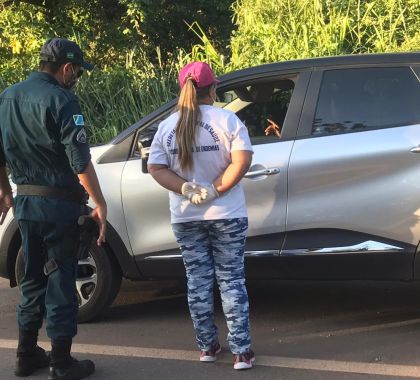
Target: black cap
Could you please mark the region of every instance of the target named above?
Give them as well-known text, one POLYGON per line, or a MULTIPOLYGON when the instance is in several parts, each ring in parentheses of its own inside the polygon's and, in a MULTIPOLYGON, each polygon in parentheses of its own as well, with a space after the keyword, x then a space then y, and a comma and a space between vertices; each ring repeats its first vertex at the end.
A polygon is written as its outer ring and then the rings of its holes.
POLYGON ((70 62, 81 65, 84 69, 88 70, 92 70, 94 66, 88 62, 83 59, 83 53, 78 45, 74 42, 64 38, 52 38, 47 40, 41 48, 40 55, 40 60, 49 62, 66 63, 70 62))

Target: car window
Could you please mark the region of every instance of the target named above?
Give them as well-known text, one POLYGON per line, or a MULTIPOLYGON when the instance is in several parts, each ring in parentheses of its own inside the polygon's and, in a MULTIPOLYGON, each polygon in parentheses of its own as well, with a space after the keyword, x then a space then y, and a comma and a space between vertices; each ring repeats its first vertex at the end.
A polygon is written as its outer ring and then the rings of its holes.
POLYGON ((420 123, 420 82, 410 67, 390 67, 388 68, 372 68, 337 70, 326 71, 323 76, 316 110, 312 128, 312 135, 318 135, 351 132, 415 124, 420 123))
MULTIPOLYGON (((280 139, 282 129, 294 88, 294 80, 290 79, 282 79, 274 81, 244 85, 217 91, 217 100, 213 105, 235 112, 248 129, 252 144, 256 144, 276 141, 280 139), (271 128, 266 135, 266 131, 270 124, 268 119, 272 120, 278 127, 277 134, 275 128, 271 128)), ((136 143, 133 147, 132 157, 137 158, 142 157, 142 151, 147 152, 150 146, 159 124, 164 119, 169 116, 173 109, 171 109, 160 116, 150 124, 144 127, 137 132, 136 143)))
POLYGON ((142 150, 145 149, 148 153, 148 148, 151 146, 154 136, 157 131, 159 125, 165 118, 169 116, 172 111, 173 110, 169 110, 155 120, 150 124, 142 128, 137 131, 136 139, 136 143, 134 144, 133 149, 132 155, 135 159, 142 156, 142 150))
POLYGON ((250 137, 253 144, 270 142, 281 137, 281 132, 292 95, 294 87, 294 82, 290 79, 285 79, 280 81, 265 83, 258 83, 246 86, 238 87, 218 95, 218 105, 235 112, 241 121, 247 126, 250 137), (279 129, 273 128, 267 129, 271 124, 271 120, 279 129))

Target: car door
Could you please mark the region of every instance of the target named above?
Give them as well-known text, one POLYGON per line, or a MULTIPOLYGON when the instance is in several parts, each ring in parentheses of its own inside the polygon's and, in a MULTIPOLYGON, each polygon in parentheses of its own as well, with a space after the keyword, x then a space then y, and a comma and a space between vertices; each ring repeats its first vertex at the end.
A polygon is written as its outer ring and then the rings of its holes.
POLYGON ((241 119, 248 128, 254 152, 251 167, 242 181, 245 190, 249 224, 248 236, 245 250, 247 275, 253 278, 282 277, 283 268, 279 264, 278 260, 285 236, 287 207, 287 181, 289 160, 293 145, 307 87, 309 82, 310 71, 278 75, 262 82, 252 83, 247 87, 255 96, 250 105, 237 112, 237 116, 241 119), (271 119, 280 125, 281 136, 265 135, 264 131, 269 124, 267 119, 271 119), (269 98, 265 93, 268 87, 275 90, 269 98))
MULTIPOLYGON (((266 266, 267 260, 278 257, 284 237, 286 220, 287 190, 287 166, 303 103, 303 99, 309 80, 310 72, 277 75, 271 74, 270 78, 248 80, 242 78, 239 84, 231 82, 218 90, 219 97, 224 98, 226 93, 241 92, 238 87, 252 89, 259 88, 261 80, 265 83, 272 81, 289 84, 293 78, 293 88, 281 121, 282 137, 266 136, 261 128, 259 133, 253 133, 252 139, 254 152, 252 165, 242 182, 245 188, 249 219, 249 236, 247 246, 247 256, 251 257, 252 263, 247 267, 251 276, 261 276, 260 264, 266 266)), ((156 183, 150 175, 142 170, 141 153, 147 146, 160 120, 167 115, 169 111, 164 111, 146 126, 140 126, 138 141, 143 140, 142 148, 133 150, 132 158, 127 161, 122 176, 122 202, 131 246, 137 263, 143 275, 150 277, 167 277, 183 275, 183 267, 180 253, 171 229, 168 196, 168 192, 156 183), (145 139, 149 139, 148 143, 144 144, 145 139)), ((239 100, 236 95, 228 101, 223 100, 217 104, 240 114, 240 110, 248 109, 248 116, 254 113, 250 107, 256 99, 262 104, 264 99, 253 93, 254 99, 239 100)), ((255 112, 261 111, 261 107, 256 107, 255 112)), ((266 116, 258 114, 259 119, 266 116)))
POLYGON ((334 69, 315 72, 312 78, 296 142, 291 153, 289 172, 287 235, 281 255, 289 259, 289 269, 296 278, 407 279, 412 277, 412 266, 417 245, 420 238, 419 209, 420 177, 419 152, 420 136, 420 89, 419 80, 410 65, 334 69))
POLYGON ((121 196, 128 236, 135 260, 141 272, 145 276, 168 277, 181 274, 183 269, 182 262, 179 261, 179 250, 176 244, 170 223, 169 200, 168 191, 159 185, 147 171, 147 160, 142 158, 149 148, 160 121, 170 114, 172 106, 162 112, 146 125, 140 126, 135 138, 135 144, 132 150, 131 158, 127 161, 122 174, 121 183, 121 196))

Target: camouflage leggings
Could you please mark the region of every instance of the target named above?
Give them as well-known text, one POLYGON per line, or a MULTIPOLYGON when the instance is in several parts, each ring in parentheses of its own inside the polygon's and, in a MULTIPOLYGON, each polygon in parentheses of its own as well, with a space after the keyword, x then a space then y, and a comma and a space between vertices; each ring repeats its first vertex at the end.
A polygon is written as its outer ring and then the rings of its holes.
POLYGON ((188 302, 191 316, 196 334, 196 338, 199 348, 205 351, 209 350, 212 344, 218 340, 218 331, 214 321, 214 303, 213 294, 214 278, 216 278, 220 291, 223 309, 229 331, 227 339, 232 353, 237 354, 246 352, 250 346, 249 306, 244 273, 244 248, 248 224, 247 218, 228 219, 188 222, 171 224, 181 250, 186 271, 188 288, 188 302))

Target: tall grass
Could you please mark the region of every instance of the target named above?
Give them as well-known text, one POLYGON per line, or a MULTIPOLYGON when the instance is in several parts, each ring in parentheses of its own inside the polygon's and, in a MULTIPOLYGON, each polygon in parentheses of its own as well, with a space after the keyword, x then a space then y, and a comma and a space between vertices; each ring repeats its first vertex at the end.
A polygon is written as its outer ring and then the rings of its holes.
MULTIPOLYGON (((126 65, 122 67, 108 67, 103 69, 95 68, 91 73, 87 73, 80 79, 75 91, 80 101, 81 107, 85 117, 89 134, 90 143, 94 145, 106 142, 131 125, 169 100, 177 96, 179 89, 177 83, 177 74, 180 64, 188 59, 182 51, 175 60, 162 63, 159 50, 156 51, 157 57, 155 64, 141 51, 133 50, 127 53, 126 65)), ((15 82, 25 78, 26 74, 19 71, 19 76, 15 78, 2 72, 0 76, 0 92, 5 88, 15 82)))
POLYGON ((91 144, 98 144, 109 140, 144 116, 151 112, 167 101, 175 97, 178 91, 176 80, 177 67, 175 63, 168 63, 164 65, 159 61, 158 65, 153 64, 142 55, 136 56, 131 51, 127 58, 127 64, 125 68, 116 68, 105 71, 94 71, 81 80, 77 88, 77 92, 87 121, 91 144))
POLYGON ((188 24, 189 30, 195 34, 201 41, 201 44, 197 44, 193 46, 190 53, 182 57, 181 63, 184 64, 190 61, 204 61, 208 63, 216 73, 221 74, 225 72, 226 66, 225 57, 217 51, 213 44, 209 39, 203 30, 197 22, 193 22, 192 24, 188 24))
POLYGON ((286 0, 279 1, 265 0, 236 0, 233 5, 235 15, 234 20, 237 28, 231 39, 231 60, 228 66, 229 70, 270 62, 309 57, 347 54, 398 51, 403 48, 412 50, 419 49, 420 11, 418 0, 372 0, 368 2, 361 0, 286 0))

